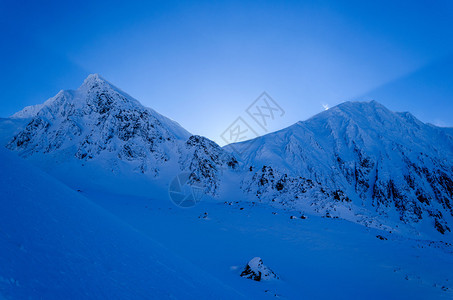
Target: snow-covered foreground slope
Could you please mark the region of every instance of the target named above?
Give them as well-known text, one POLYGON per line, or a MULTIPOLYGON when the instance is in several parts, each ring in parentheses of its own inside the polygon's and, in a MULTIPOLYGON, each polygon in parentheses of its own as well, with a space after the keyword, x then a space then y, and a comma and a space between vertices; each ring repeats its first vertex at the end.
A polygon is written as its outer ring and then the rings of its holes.
POLYGON ((453 285, 451 267, 453 263, 453 246, 446 243, 412 239, 396 234, 366 227, 340 219, 332 219, 309 215, 307 219, 301 219, 299 214, 262 204, 231 198, 226 203, 207 197, 195 207, 188 209, 181 209, 170 202, 164 190, 158 191, 148 197, 134 197, 103 192, 86 190, 83 194, 127 222, 133 227, 163 244, 251 299, 451 299, 453 295, 453 285), (247 263, 256 256, 261 257, 266 265, 278 275, 279 279, 259 282, 240 277, 247 263))
POLYGON ((217 279, 213 278, 193 265, 174 255, 168 250, 88 200, 81 194, 69 188, 42 172, 31 167, 14 155, 0 149, 0 192, 0 298, 13 299, 233 299, 243 297, 217 279))
POLYGON ((398 224, 406 224, 412 234, 422 233, 435 238, 449 239, 453 226, 453 137, 450 130, 422 123, 409 113, 393 113, 377 102, 346 102, 319 114, 308 120, 253 140, 224 147, 232 153, 241 153, 245 166, 251 166, 242 181, 242 190, 262 201, 301 210, 344 218, 370 226, 377 226, 395 231, 398 224))

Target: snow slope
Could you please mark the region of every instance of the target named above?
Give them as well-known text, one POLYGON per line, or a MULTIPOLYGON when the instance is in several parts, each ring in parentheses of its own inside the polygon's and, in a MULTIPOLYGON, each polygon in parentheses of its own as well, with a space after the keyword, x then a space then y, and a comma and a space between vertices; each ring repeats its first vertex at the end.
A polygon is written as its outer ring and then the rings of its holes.
POLYGON ((240 294, 179 257, 101 208, 46 174, 36 169, 12 154, 0 149, 0 188, 1 192, 0 205, 0 294, 7 299, 230 299, 241 298, 240 294))
POLYGON ((0 190, 4 191, 0 199, 0 295, 7 299, 239 299, 332 299, 364 298, 369 299, 451 299, 453 287, 450 267, 453 263, 453 246, 443 243, 408 239, 402 236, 368 228, 339 219, 329 219, 313 216, 306 219, 291 219, 292 212, 249 201, 234 201, 230 204, 208 197, 193 209, 181 209, 170 202, 164 186, 145 197, 88 189, 76 192, 12 154, 1 150, 0 155, 0 190), (279 280, 258 282, 240 277, 241 272, 249 260, 259 255, 278 276, 279 280), (389 240, 377 239, 378 235, 383 236, 389 240))

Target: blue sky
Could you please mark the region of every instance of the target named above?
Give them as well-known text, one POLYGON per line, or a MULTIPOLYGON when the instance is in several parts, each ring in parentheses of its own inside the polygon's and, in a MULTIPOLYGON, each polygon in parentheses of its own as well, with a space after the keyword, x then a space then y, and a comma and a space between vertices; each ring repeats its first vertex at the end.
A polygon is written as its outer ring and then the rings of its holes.
POLYGON ((376 100, 393 110, 410 111, 424 121, 453 127, 453 1, 176 1, 80 1, 73 3, 45 1, 33 4, 22 1, 2 0, 0 4, 1 62, 1 89, 0 116, 8 116, 25 106, 40 103, 63 89, 76 89, 89 73, 98 73, 148 106, 177 121, 192 133, 201 134, 221 143, 220 135, 239 116, 247 117, 245 110, 264 90, 285 110, 285 115, 269 124, 268 131, 277 130, 309 117, 323 110, 323 105, 331 106, 347 100, 376 100))

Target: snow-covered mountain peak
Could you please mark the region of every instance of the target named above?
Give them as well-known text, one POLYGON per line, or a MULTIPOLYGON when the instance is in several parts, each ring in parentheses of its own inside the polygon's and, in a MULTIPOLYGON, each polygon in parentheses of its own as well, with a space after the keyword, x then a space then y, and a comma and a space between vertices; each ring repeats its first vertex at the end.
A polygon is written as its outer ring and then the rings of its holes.
POLYGON ((177 153, 178 144, 182 144, 192 135, 177 123, 140 104, 139 102, 110 83, 96 73, 87 77, 82 85, 76 90, 61 91, 56 95, 34 109, 28 109, 31 120, 25 128, 14 137, 8 145, 10 149, 18 151, 21 155, 26 157, 39 153, 52 153, 56 155, 61 152, 65 157, 72 156, 79 159, 88 160, 99 158, 103 161, 115 158, 131 162, 135 168, 143 172, 151 171, 158 172, 158 165, 169 160, 173 153, 177 153))
POLYGON ((88 90, 96 88, 100 86, 109 87, 113 89, 117 89, 116 87, 97 73, 95 73, 87 76, 80 87, 79 86, 78 90, 88 90))
POLYGON ((370 216, 378 212, 379 218, 387 218, 400 220, 415 227, 419 227, 428 222, 441 233, 449 232, 453 222, 453 138, 447 129, 425 124, 409 113, 394 113, 374 100, 370 102, 346 102, 287 128, 252 140, 225 147, 226 150, 235 150, 241 152, 245 165, 252 166, 249 177, 243 181, 243 187, 246 192, 252 192, 260 198, 297 207, 314 208, 320 212, 336 210, 340 216, 353 219, 347 211, 357 211, 351 205, 367 209, 370 216))
POLYGON ((90 83, 91 82, 98 82, 96 81, 106 82, 106 81, 101 75, 97 73, 92 73, 94 74, 89 74, 85 80, 84 81, 83 85, 86 85, 90 83))
POLYGON ((192 135, 177 123, 144 106, 128 94, 122 91, 96 73, 88 76, 78 89, 61 91, 34 110, 28 108, 31 119, 27 125, 13 137, 7 145, 9 149, 17 151, 22 157, 34 157, 38 163, 47 161, 51 166, 54 161, 76 161, 76 163, 101 165, 103 169, 117 173, 146 173, 156 177, 164 171, 167 177, 183 170, 191 173, 194 180, 208 186, 209 194, 215 194, 220 174, 223 168, 235 169, 237 162, 233 156, 208 139, 192 135))
POLYGON ((379 122, 393 118, 392 117, 394 113, 381 104, 374 100, 367 102, 354 102, 350 101, 344 102, 340 104, 318 114, 306 121, 315 120, 326 121, 333 118, 350 119, 359 121, 360 120, 366 118, 367 121, 371 121, 376 120, 379 122))
MULTIPOLYGON (((62 106, 65 108, 69 107, 77 109, 82 109, 86 111, 92 109, 105 112, 115 106, 119 108, 144 110, 145 108, 135 99, 106 80, 98 74, 90 74, 84 81, 80 87, 76 90, 61 90, 54 96, 45 101, 44 103, 26 107, 20 111, 12 115, 11 118, 31 118, 35 117, 42 111, 43 114, 49 113, 53 114, 62 106)), ((153 111, 154 115, 158 113, 153 111)))
POLYGON ((73 98, 74 101, 78 101, 82 100, 83 105, 88 99, 88 105, 103 105, 106 110, 114 106, 129 109, 142 109, 144 108, 142 104, 131 96, 106 80, 98 74, 91 74, 85 79, 83 83, 75 92, 79 96, 73 98), (90 102, 89 100, 95 100, 90 102))

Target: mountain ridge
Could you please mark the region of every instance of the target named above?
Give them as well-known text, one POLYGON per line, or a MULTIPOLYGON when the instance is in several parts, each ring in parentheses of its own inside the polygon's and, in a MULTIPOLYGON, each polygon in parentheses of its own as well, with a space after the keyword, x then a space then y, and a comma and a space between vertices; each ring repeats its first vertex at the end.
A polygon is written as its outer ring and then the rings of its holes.
POLYGON ((208 194, 216 197, 225 180, 237 182, 221 196, 229 199, 228 192, 238 189, 244 196, 273 205, 334 217, 341 217, 364 225, 394 230, 400 222, 408 225, 414 233, 425 231, 430 235, 450 232, 453 222, 453 137, 448 130, 421 122, 409 112, 395 113, 377 102, 345 102, 289 127, 248 141, 221 147, 206 138, 190 134, 178 124, 145 107, 97 74, 89 75, 78 90, 62 91, 45 102, 24 128, 12 137, 6 146, 21 156, 38 162, 47 161, 52 169, 55 161, 75 161, 78 165, 97 164, 113 173, 130 172, 165 178, 176 175, 180 172, 189 172, 192 181, 202 183, 208 194))

